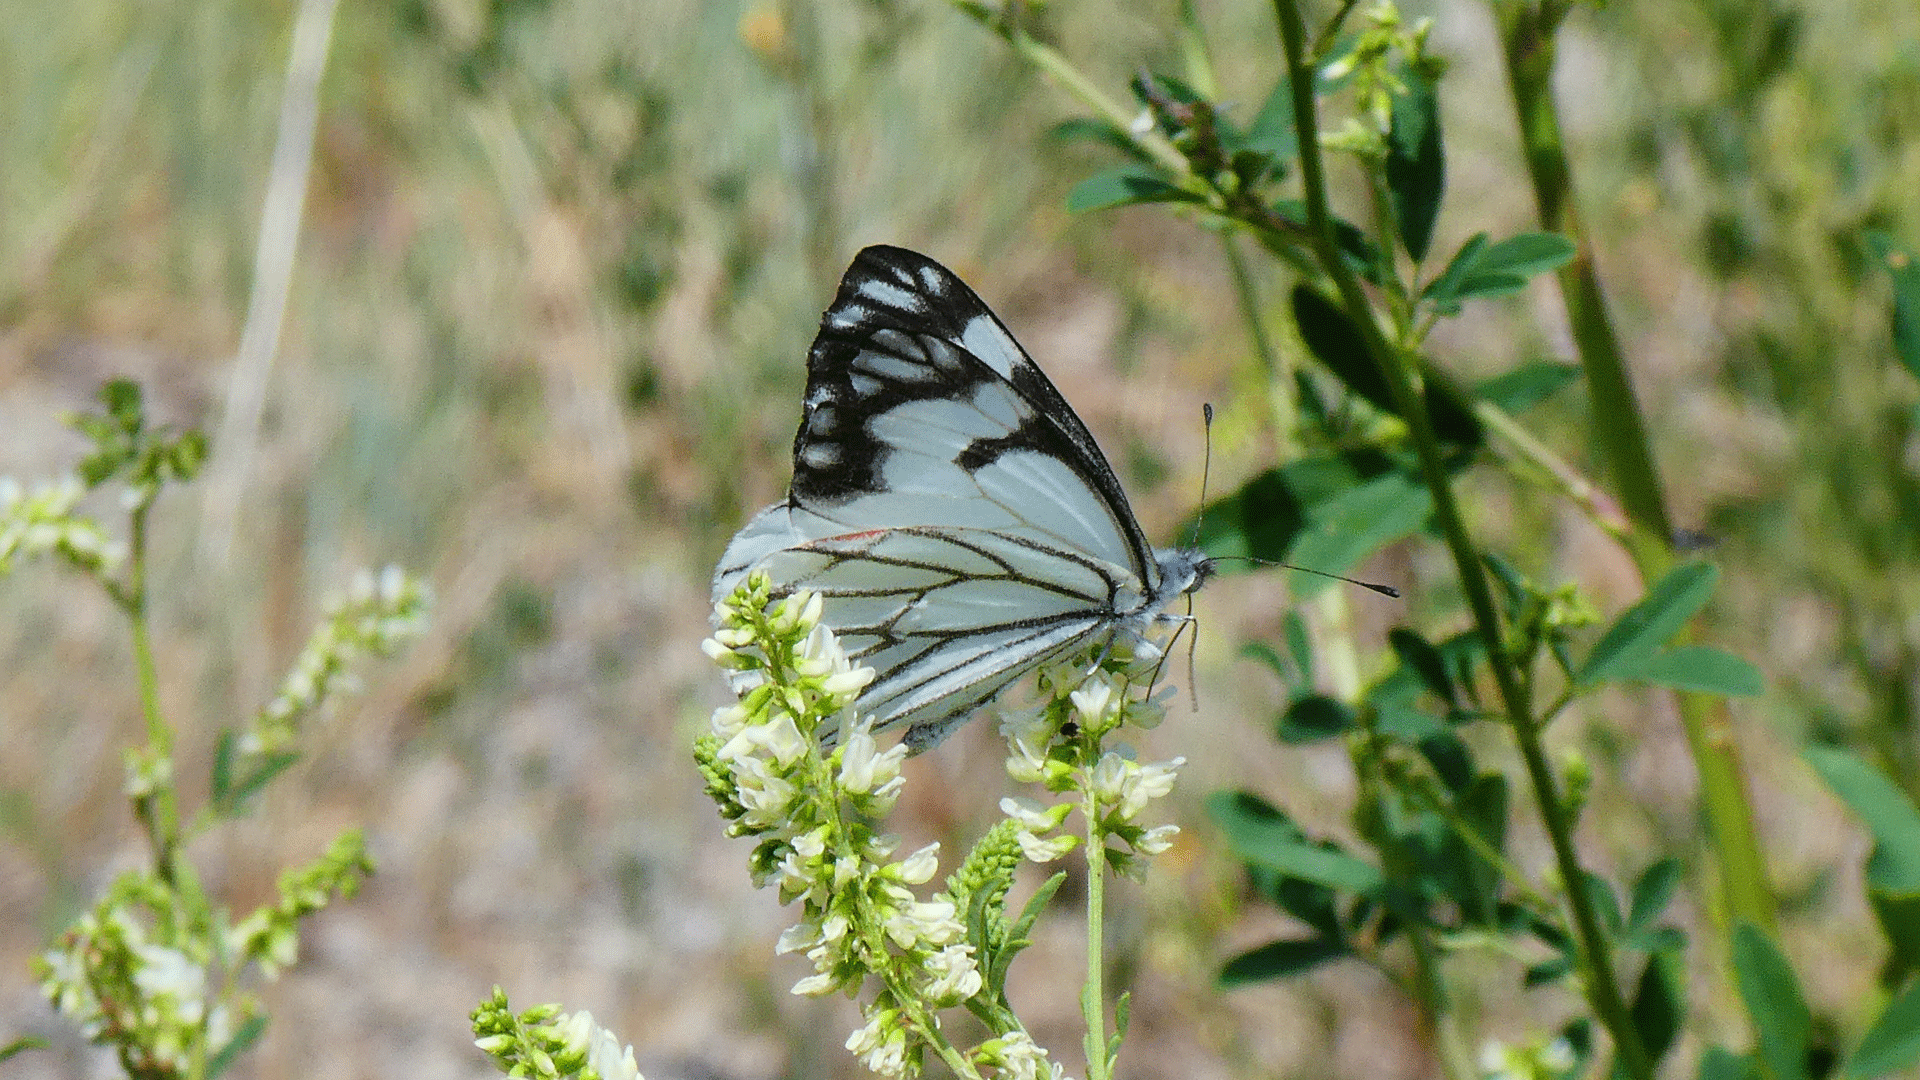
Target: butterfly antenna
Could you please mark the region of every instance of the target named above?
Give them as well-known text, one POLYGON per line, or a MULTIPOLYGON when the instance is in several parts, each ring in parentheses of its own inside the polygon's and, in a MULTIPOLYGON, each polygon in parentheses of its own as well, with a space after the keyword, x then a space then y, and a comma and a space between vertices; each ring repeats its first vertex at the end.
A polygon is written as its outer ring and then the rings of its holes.
POLYGON ((1328 578, 1364 588, 1391 598, 1400 598, 1401 594, 1397 589, 1387 585, 1356 579, 1332 572, 1251 556, 1228 555, 1215 557, 1215 561, 1239 560, 1253 563, 1264 567, 1281 568, 1328 578))
POLYGON ((1211 427, 1214 417, 1213 405, 1209 402, 1203 404, 1203 470, 1199 502, 1187 547, 1197 547, 1204 519, 1207 491, 1209 484, 1211 460, 1211 427))

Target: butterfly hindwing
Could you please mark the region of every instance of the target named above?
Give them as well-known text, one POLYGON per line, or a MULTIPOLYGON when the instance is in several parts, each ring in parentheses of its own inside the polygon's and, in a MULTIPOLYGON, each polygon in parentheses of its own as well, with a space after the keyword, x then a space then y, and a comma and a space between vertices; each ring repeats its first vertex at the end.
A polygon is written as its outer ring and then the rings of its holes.
POLYGON ((1124 569, 991 530, 915 527, 838 536, 779 549, 757 564, 785 587, 818 593, 823 601, 823 622, 833 628, 852 662, 875 668, 875 679, 862 696, 861 707, 891 723, 910 723, 908 741, 917 746, 937 741, 947 719, 956 722, 1011 681, 1099 630, 1112 597, 1127 588, 1124 569))

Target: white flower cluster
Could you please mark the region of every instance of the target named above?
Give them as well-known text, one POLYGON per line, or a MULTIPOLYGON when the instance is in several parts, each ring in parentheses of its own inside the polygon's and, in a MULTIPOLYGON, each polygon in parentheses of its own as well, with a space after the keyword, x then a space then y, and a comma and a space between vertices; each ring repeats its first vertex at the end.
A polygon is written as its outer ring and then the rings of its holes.
POLYGON ((900 841, 875 827, 899 799, 906 745, 879 750, 869 720, 860 720, 851 706, 874 672, 851 664, 833 633, 820 622, 821 600, 805 592, 772 602, 762 578, 716 607, 716 632, 702 647, 727 671, 740 702, 716 710, 696 753, 732 833, 760 838, 751 862, 757 884, 775 886, 783 902, 802 902, 801 920, 780 935, 778 953, 804 952, 815 971, 792 986, 794 994, 854 993, 872 976, 885 986, 847 1045, 876 1075, 914 1076, 932 1010, 954 1006, 981 992, 983 979, 953 903, 943 896, 921 901, 910 887, 927 884, 938 871, 937 843, 890 862, 900 841))
MULTIPOLYGON (((1042 677, 1051 699, 1037 707, 1008 714, 999 729, 1010 745, 1006 771, 1018 782, 1043 784, 1052 793, 1078 793, 1103 838, 1119 838, 1135 856, 1158 855, 1168 849, 1179 830, 1173 824, 1144 828, 1135 823, 1150 801, 1168 795, 1184 758, 1144 764, 1102 746, 1102 738, 1125 724, 1149 728, 1160 721, 1165 710, 1154 701, 1134 696, 1133 674, 1147 659, 1109 659, 1083 678, 1077 676, 1084 668, 1060 667, 1042 677)), ((1033 862, 1049 862, 1068 854, 1081 842, 1072 834, 1053 835, 1075 807, 1070 803, 1045 804, 1027 797, 1009 797, 1001 801, 1001 810, 1021 827, 1018 837, 1023 853, 1033 862)))
POLYGON ((88 518, 76 516, 74 510, 86 490, 78 478, 70 476, 58 480, 38 482, 28 491, 11 477, 0 477, 0 574, 9 571, 15 556, 37 557, 56 552, 77 567, 91 571, 111 570, 125 555, 119 545, 109 543, 99 526, 88 518))
POLYGON ((475 1045, 490 1056, 508 1076, 550 1080, 643 1080, 630 1045, 623 1048, 615 1034, 597 1024, 589 1012, 562 1013, 558 1005, 539 1006, 516 1017, 511 1011, 502 992, 496 989, 492 1000, 482 1004, 474 1013, 475 1045))
POLYGON ((290 738, 300 717, 317 706, 333 690, 354 688, 346 666, 362 654, 382 655, 423 631, 431 596, 428 586, 391 565, 377 575, 362 570, 346 595, 329 602, 326 616, 306 644, 273 698, 263 707, 242 736, 238 750, 254 755, 279 749, 290 738))
POLYGON ((82 916, 62 938, 62 947, 41 954, 35 967, 42 990, 54 1008, 75 1023, 89 1040, 133 1046, 140 1062, 170 1073, 187 1068, 195 1046, 223 1047, 235 1032, 232 1015, 224 1004, 209 1004, 207 965, 177 947, 151 942, 144 926, 124 907, 110 904, 82 916))

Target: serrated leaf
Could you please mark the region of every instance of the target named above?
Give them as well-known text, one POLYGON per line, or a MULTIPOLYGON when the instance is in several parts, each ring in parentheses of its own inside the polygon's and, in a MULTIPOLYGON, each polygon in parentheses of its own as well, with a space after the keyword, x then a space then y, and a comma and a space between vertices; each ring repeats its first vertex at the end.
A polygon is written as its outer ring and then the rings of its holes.
POLYGON ((1590 687, 1638 669, 1660 649, 1709 598, 1718 573, 1711 564, 1692 562, 1674 569, 1652 588, 1646 597, 1623 613, 1595 645, 1576 679, 1582 687, 1590 687))
POLYGON ((1379 869, 1339 850, 1328 850, 1309 842, 1287 816, 1258 798, 1246 793, 1216 792, 1207 799, 1208 814, 1219 826, 1236 856, 1247 862, 1290 876, 1346 892, 1372 895, 1382 888, 1384 880, 1379 869))
POLYGON ((1754 1024, 1758 1054, 1774 1080, 1808 1080, 1807 1057, 1812 1031, 1812 1017, 1801 994, 1796 974, 1769 938, 1744 921, 1735 929, 1732 952, 1737 985, 1754 1024))
POLYGON ((1866 1033, 1841 1071, 1841 1075, 1856 1080, 1865 1080, 1906 1069, 1920 1061, 1920 980, 1916 980, 1888 1004, 1866 1033))
POLYGON ((1218 977, 1218 983, 1223 989, 1296 976, 1331 961, 1350 955, 1350 947, 1340 940, 1326 937, 1316 937, 1299 940, 1276 940, 1235 957, 1225 964, 1218 977))
POLYGON ((1445 173, 1438 98, 1432 81, 1411 72, 1404 81, 1408 92, 1393 97, 1384 171, 1390 199, 1402 246, 1417 263, 1426 257, 1444 192, 1445 173))
POLYGON ((1711 647, 1694 645, 1679 647, 1654 654, 1638 666, 1619 671, 1612 677, 1624 681, 1640 681, 1692 692, 1732 696, 1756 696, 1764 692, 1764 681, 1758 669, 1745 660, 1711 647))
POLYGON ((1082 213, 1141 203, 1175 201, 1198 201, 1198 197, 1169 183, 1151 169, 1135 165, 1121 165, 1098 173, 1080 182, 1067 196, 1067 208, 1070 213, 1082 213))

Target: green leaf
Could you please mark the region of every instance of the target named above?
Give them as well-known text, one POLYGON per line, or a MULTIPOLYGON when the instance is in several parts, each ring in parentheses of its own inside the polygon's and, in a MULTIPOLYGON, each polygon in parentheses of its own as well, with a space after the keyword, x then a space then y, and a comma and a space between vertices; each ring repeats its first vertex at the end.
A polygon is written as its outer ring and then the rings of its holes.
POLYGON ((1814 747, 1803 752, 1831 789, 1863 820, 1875 842, 1865 868, 1869 900, 1893 949, 1882 977, 1893 981, 1920 967, 1920 812, 1898 786, 1862 759, 1842 750, 1814 747))
POLYGON ((1699 1080, 1762 1080, 1758 1064, 1752 1055, 1737 1055, 1720 1046, 1708 1046, 1702 1053, 1697 1076, 1699 1080))
POLYGON ((1745 660, 1711 647, 1698 645, 1681 647, 1657 653, 1635 668, 1617 672, 1613 678, 1625 681, 1642 681, 1688 691, 1729 696, 1757 696, 1765 690, 1760 671, 1745 660))
POLYGON ((1404 665, 1416 675, 1427 690, 1450 707, 1457 707, 1457 696, 1444 658, 1439 649, 1415 631, 1402 627, 1395 627, 1388 635, 1389 644, 1404 665))
POLYGON ((1313 652, 1305 621, 1297 609, 1290 607, 1283 618, 1282 634, 1290 657, 1297 670, 1302 673, 1303 682, 1311 682, 1313 668, 1313 652))
POLYGON ((1841 1076, 1863 1080, 1908 1068, 1920 1059, 1920 980, 1916 980, 1887 1006, 1869 1029, 1841 1071, 1841 1076))
POLYGON ((1151 160, 1128 135, 1112 125, 1100 120, 1081 117, 1068 119, 1056 125, 1047 132, 1047 137, 1059 142, 1073 142, 1080 141, 1093 142, 1113 148, 1143 165, 1149 164, 1151 160))
POLYGON ((1647 596, 1620 616, 1595 646, 1576 678, 1581 687, 1589 687, 1637 670, 1656 653, 1709 598, 1718 573, 1709 563, 1691 562, 1674 569, 1651 589, 1647 596))
MULTIPOLYGON (((1366 349, 1364 340, 1345 312, 1314 290, 1301 284, 1292 293, 1293 314, 1303 341, 1318 360, 1346 386, 1383 412, 1401 416, 1386 380, 1366 349)), ((1428 381, 1424 400, 1437 437, 1464 446, 1477 446, 1482 438, 1481 426, 1466 405, 1445 390, 1439 381, 1428 381)))
POLYGON ((1419 739, 1418 748, 1440 779, 1452 793, 1459 794, 1475 780, 1473 759, 1465 743, 1450 731, 1440 731, 1419 739))
POLYGON ((1670 1050, 1681 1028, 1684 1016, 1683 981, 1676 965, 1662 954, 1649 957, 1630 1010, 1631 1019, 1650 1061, 1655 1064, 1670 1050))
POLYGON ((1290 84, 1283 75, 1249 126, 1238 148, 1266 154, 1277 163, 1290 162, 1298 157, 1298 144, 1292 109, 1290 84))
POLYGON ((1650 928, 1670 902, 1684 873, 1684 867, 1679 859, 1670 857, 1654 864, 1641 874, 1633 886, 1625 930, 1630 934, 1638 934, 1650 928))
POLYGON ((1351 951, 1347 944, 1335 938, 1317 937, 1300 940, 1276 940, 1235 957, 1224 966, 1218 978, 1218 983, 1223 989, 1296 976, 1330 961, 1350 955, 1351 951))
MULTIPOLYGON (((1346 573, 1380 548, 1423 530, 1432 510, 1432 494, 1423 486, 1400 474, 1389 473, 1352 489, 1311 510, 1306 528, 1297 536, 1287 555, 1290 561, 1300 566, 1332 573, 1346 573)), ((1296 599, 1309 598, 1334 583, 1328 578, 1298 576, 1294 585, 1296 599)))
POLYGON ((1549 361, 1533 361, 1522 365, 1510 372, 1485 380, 1475 388, 1475 396, 1491 403, 1510 414, 1518 414, 1546 399, 1569 383, 1578 379, 1582 372, 1578 366, 1549 361))
POLYGON ((1801 994, 1795 973, 1770 939, 1751 925, 1742 921, 1734 932, 1732 955, 1737 985, 1754 1024, 1758 1054, 1774 1080, 1808 1080, 1807 1057, 1812 1031, 1812 1017, 1801 994))
POLYGON ((21 1036, 0 1047, 0 1062, 4 1062, 13 1057, 27 1050, 46 1049, 51 1045, 46 1039, 35 1036, 21 1036))
POLYGON ((275 777, 300 760, 300 754, 292 751, 281 751, 261 756, 256 767, 233 783, 227 798, 218 808, 223 814, 234 815, 244 810, 248 802, 275 777))
POLYGON ((1916 376, 1920 378, 1920 260, 1916 260, 1914 253, 1899 246, 1891 235, 1877 231, 1869 231, 1865 237, 1874 255, 1888 271, 1893 287, 1893 301, 1891 317, 1891 333, 1896 355, 1904 366, 1916 376))
POLYGON ((1408 93, 1393 97, 1387 156, 1384 167, 1391 204, 1403 247, 1416 262, 1426 258, 1446 184, 1438 98, 1433 81, 1410 71, 1405 81, 1408 93))
POLYGON ((1169 183, 1153 170, 1135 165, 1122 165, 1100 172, 1080 182, 1067 196, 1067 208, 1070 213, 1081 213, 1140 203, 1174 201, 1198 201, 1198 197, 1169 183))
POLYGON ((257 1041, 267 1026, 267 1017, 258 1014, 247 1017, 226 1044, 217 1050, 207 1062, 205 1075, 212 1080, 226 1071, 238 1056, 257 1041))
POLYGON ((1338 700, 1321 695, 1308 695, 1297 698, 1290 703, 1277 727, 1276 736, 1280 741, 1289 745, 1307 744, 1338 736, 1354 726, 1354 717, 1351 709, 1338 700))
MULTIPOLYGON (((1456 800, 1455 809, 1490 849, 1505 851, 1509 797, 1506 776, 1496 772, 1480 774, 1456 800)), ((1463 870, 1460 893, 1456 896, 1465 917, 1481 925, 1495 925, 1499 915, 1500 870, 1464 844, 1456 840, 1463 870)))
POLYGON ((222 729, 217 742, 211 769, 209 799, 215 807, 222 807, 228 804, 232 783, 232 769, 238 745, 238 735, 230 729, 222 729))
POLYGON ((1558 234, 1526 233, 1490 245, 1485 234, 1481 233, 1468 240, 1440 274, 1423 289, 1421 296, 1443 315, 1457 314, 1465 300, 1510 295, 1523 289, 1532 276, 1555 269, 1571 260, 1578 250, 1573 243, 1558 234))
MULTIPOLYGON (((1336 217, 1332 221, 1336 245, 1343 258, 1358 276, 1375 285, 1384 285, 1383 259, 1381 253, 1364 231, 1345 219, 1336 217)), ((1271 210, 1276 217, 1300 230, 1308 229, 1308 214, 1303 200, 1285 199, 1271 203, 1271 210)), ((1271 250, 1284 255, 1285 249, 1262 232, 1263 242, 1271 250)))
POLYGON ((1221 828, 1231 849, 1241 860, 1293 877, 1347 892, 1373 896, 1385 883, 1379 869, 1342 851, 1326 849, 1309 842, 1287 816, 1250 793, 1216 792, 1207 799, 1208 814, 1221 828))
POLYGON ((1851 752, 1831 748, 1810 747, 1802 754, 1833 791, 1864 821, 1876 844, 1867 864, 1867 882, 1876 889, 1902 895, 1920 895, 1920 812, 1895 782, 1851 752))

